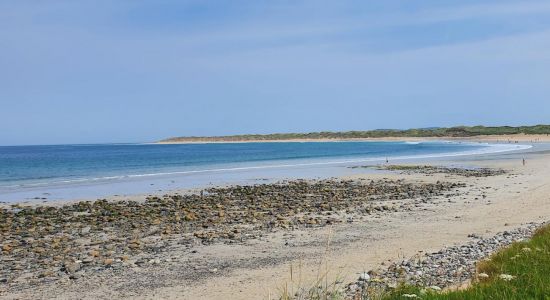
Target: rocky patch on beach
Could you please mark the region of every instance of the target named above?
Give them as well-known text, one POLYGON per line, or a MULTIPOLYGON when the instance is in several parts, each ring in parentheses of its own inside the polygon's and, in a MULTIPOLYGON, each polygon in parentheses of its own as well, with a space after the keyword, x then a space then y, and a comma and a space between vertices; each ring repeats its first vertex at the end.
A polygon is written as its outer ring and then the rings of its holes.
POLYGON ((32 206, 15 205, 0 209, 0 289, 41 282, 54 281, 60 277, 75 280, 102 270, 141 266, 154 266, 164 260, 162 253, 171 247, 190 249, 197 244, 208 244, 216 242, 237 243, 258 237, 271 231, 323 226, 340 222, 351 222, 356 215, 382 214, 408 210, 435 197, 442 196, 450 197, 459 193, 464 184, 443 182, 431 183, 411 183, 398 180, 358 181, 340 180, 325 180, 321 181, 300 181, 207 189, 195 194, 177 194, 158 197, 149 197, 143 201, 112 201, 102 200, 82 202, 60 206, 32 206))
POLYGON ((449 247, 433 253, 419 254, 414 257, 390 263, 389 266, 361 274, 357 281, 347 286, 347 294, 350 299, 363 299, 369 295, 377 294, 384 290, 394 288, 401 284, 409 284, 424 287, 438 291, 450 287, 456 287, 475 279, 480 274, 476 274, 476 263, 488 257, 492 254, 514 242, 520 241, 530 238, 541 224, 535 223, 530 223, 525 226, 508 231, 501 232, 491 237, 483 238, 475 234, 468 235, 474 240, 466 244, 449 247))
POLYGON ((506 173, 506 171, 501 169, 483 168, 465 168, 447 167, 441 166, 419 165, 380 165, 376 166, 355 166, 350 168, 374 168, 378 170, 396 171, 408 175, 418 173, 430 175, 433 174, 446 174, 459 176, 466 177, 487 177, 491 176, 502 175, 506 173))

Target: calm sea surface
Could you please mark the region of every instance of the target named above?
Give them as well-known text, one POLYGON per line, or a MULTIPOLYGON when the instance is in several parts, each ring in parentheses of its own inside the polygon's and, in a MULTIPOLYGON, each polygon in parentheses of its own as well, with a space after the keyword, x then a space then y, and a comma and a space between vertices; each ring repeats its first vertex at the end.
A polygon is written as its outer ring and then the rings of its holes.
POLYGON ((457 155, 467 153, 480 153, 493 151, 495 145, 463 143, 431 142, 414 143, 406 142, 282 142, 278 143, 237 143, 165 145, 151 144, 113 144, 79 145, 25 146, 0 146, 0 193, 11 193, 30 188, 35 190, 70 185, 113 182, 131 179, 163 177, 187 175, 238 170, 260 170, 268 168, 289 168, 296 166, 318 165, 336 163, 370 161, 387 158, 392 159, 408 157, 431 157, 457 155))

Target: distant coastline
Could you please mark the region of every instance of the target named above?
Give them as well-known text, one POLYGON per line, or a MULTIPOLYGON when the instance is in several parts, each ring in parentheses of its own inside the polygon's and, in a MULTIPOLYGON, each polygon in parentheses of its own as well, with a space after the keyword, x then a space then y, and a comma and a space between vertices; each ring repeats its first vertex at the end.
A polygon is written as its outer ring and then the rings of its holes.
POLYGON ((550 125, 537 125, 533 126, 509 127, 511 126, 490 127, 481 126, 467 127, 463 126, 447 128, 439 128, 419 129, 397 130, 386 129, 382 130, 360 131, 336 132, 288 133, 234 135, 228 136, 194 137, 196 136, 184 137, 175 137, 162 140, 155 143, 162 144, 209 143, 237 143, 260 142, 331 142, 354 141, 412 141, 435 140, 461 140, 495 142, 550 142, 550 125))

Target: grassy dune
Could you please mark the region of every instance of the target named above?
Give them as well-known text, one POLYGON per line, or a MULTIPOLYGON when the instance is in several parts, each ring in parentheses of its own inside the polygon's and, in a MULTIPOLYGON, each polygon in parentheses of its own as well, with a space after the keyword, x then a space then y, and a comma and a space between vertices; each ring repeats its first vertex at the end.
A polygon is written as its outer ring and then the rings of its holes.
POLYGON ((192 141, 196 142, 231 141, 251 141, 274 140, 313 139, 345 139, 368 138, 401 137, 467 137, 483 135, 500 135, 523 134, 550 134, 550 125, 536 125, 534 126, 521 126, 517 127, 505 126, 492 127, 478 126, 469 127, 467 126, 462 126, 446 128, 430 128, 401 130, 387 129, 364 131, 328 132, 294 133, 279 133, 262 135, 258 134, 206 137, 173 137, 159 142, 181 142, 192 141))

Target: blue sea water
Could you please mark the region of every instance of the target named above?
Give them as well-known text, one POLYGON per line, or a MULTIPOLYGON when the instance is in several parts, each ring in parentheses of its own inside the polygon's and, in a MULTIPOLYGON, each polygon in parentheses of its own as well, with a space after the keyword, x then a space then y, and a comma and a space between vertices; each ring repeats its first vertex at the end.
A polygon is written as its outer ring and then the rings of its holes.
POLYGON ((410 157, 426 157, 490 152, 494 145, 467 143, 429 142, 416 143, 404 142, 280 142, 276 143, 223 143, 201 144, 110 144, 84 145, 12 146, 0 146, 0 201, 3 196, 31 189, 35 192, 61 187, 74 189, 78 185, 94 184, 95 188, 100 184, 110 184, 118 181, 161 178, 184 176, 200 175, 207 179, 209 172, 229 172, 239 170, 255 170, 255 176, 261 176, 261 170, 271 168, 288 168, 299 166, 362 162, 384 159, 394 159, 410 157))

